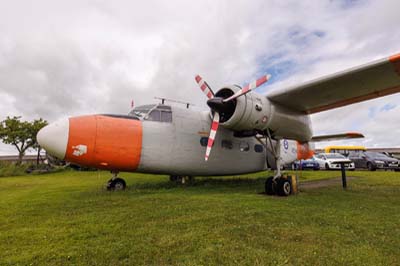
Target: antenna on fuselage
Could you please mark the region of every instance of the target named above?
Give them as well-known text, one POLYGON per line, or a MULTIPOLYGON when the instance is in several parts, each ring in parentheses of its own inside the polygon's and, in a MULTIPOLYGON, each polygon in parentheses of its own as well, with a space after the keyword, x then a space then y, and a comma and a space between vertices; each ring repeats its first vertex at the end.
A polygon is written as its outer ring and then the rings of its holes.
POLYGON ((171 102, 182 104, 186 105, 186 108, 189 108, 189 106, 195 106, 194 104, 187 102, 186 102, 170 99, 158 97, 154 97, 154 99, 161 100, 161 104, 164 104, 166 101, 171 102))

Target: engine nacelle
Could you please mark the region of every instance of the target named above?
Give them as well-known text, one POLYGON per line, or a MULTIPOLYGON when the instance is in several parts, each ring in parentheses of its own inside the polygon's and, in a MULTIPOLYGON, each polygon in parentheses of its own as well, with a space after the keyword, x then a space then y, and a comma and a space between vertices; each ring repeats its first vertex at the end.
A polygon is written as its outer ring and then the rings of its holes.
MULTIPOLYGON (((302 142, 310 141, 312 135, 311 124, 309 115, 291 110, 281 105, 272 102, 266 97, 257 93, 250 92, 227 103, 226 111, 220 113, 220 122, 222 126, 237 131, 245 131, 256 130, 263 131, 269 128, 273 136, 278 139, 284 138, 298 140, 302 142)), ((240 89, 237 85, 220 89, 216 94, 216 97, 228 98, 240 89)))

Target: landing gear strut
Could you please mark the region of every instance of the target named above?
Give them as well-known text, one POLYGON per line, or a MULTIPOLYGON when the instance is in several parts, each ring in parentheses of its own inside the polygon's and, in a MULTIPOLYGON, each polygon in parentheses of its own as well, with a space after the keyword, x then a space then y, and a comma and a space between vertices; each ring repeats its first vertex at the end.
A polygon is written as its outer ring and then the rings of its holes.
POLYGON ((181 184, 192 183, 194 181, 194 177, 192 176, 183 176, 171 175, 170 177, 170 181, 173 182, 179 183, 181 184))
POLYGON ((265 185, 265 191, 267 195, 271 195, 288 196, 292 193, 292 187, 291 183, 287 177, 282 174, 281 170, 282 164, 282 159, 280 155, 281 145, 281 140, 278 140, 274 149, 271 136, 269 131, 267 129, 268 136, 268 140, 269 140, 276 164, 275 175, 267 178, 265 185))
POLYGON ((113 176, 107 183, 107 187, 106 185, 107 190, 112 191, 116 191, 125 190, 126 186, 126 183, 124 179, 118 177, 118 172, 114 171, 112 171, 113 176))

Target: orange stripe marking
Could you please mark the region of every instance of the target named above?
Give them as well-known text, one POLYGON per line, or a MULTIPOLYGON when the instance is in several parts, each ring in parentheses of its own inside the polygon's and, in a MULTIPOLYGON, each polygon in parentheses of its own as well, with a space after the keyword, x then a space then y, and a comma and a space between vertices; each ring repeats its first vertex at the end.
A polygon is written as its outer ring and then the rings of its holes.
POLYGON ((139 165, 142 146, 142 125, 140 121, 136 120, 118 118, 99 115, 93 115, 91 116, 83 116, 70 118, 69 137, 66 155, 66 160, 81 165, 102 169, 124 171, 134 171, 139 165), (86 151, 81 154, 77 151, 81 145, 86 146, 86 151))
POLYGON ((389 57, 389 61, 393 63, 397 61, 400 61, 400 53, 389 57))
POLYGON ((314 154, 314 151, 311 149, 310 148, 309 143, 303 143, 297 142, 297 158, 298 160, 303 159, 307 159, 311 158, 314 154))
POLYGON ((389 60, 393 65, 398 75, 400 75, 400 52, 399 54, 391 56, 389 59, 389 60))

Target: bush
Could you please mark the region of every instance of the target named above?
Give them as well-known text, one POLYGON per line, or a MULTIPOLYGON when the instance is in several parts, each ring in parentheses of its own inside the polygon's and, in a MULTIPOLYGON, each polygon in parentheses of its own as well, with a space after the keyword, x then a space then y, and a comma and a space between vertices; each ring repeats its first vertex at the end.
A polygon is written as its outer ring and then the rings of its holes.
POLYGON ((10 176, 25 175, 26 175, 26 171, 30 166, 31 168, 31 164, 25 163, 18 165, 16 163, 12 162, 6 162, 2 161, 4 162, 0 162, 0 177, 10 176))

